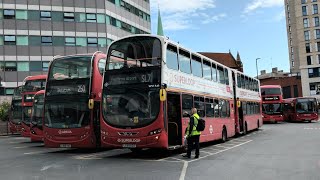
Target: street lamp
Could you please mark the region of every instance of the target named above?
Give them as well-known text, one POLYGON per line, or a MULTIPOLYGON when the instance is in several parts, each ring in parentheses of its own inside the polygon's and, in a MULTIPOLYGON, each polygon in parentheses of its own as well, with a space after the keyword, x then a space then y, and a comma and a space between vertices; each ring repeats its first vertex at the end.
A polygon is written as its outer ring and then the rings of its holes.
POLYGON ((257 63, 259 59, 262 59, 260 58, 256 58, 256 65, 257 77, 258 80, 258 64, 257 63))

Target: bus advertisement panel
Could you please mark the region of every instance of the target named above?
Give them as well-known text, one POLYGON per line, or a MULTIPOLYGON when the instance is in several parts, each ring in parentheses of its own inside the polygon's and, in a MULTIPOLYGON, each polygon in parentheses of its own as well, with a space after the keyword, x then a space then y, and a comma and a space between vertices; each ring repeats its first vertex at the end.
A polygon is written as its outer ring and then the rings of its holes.
POLYGON ((22 96, 21 94, 22 90, 22 86, 18 86, 20 87, 15 88, 14 93, 12 97, 11 106, 9 117, 9 121, 8 125, 9 131, 11 134, 20 133, 21 129, 22 113, 22 96))
POLYGON ((206 127, 199 140, 203 142, 221 139, 225 141, 229 137, 233 136, 237 133, 244 133, 248 130, 256 129, 261 125, 260 102, 259 81, 244 75, 244 82, 249 86, 237 87, 236 80, 237 72, 197 53, 192 52, 171 41, 164 37, 148 35, 134 35, 113 42, 108 49, 106 69, 104 76, 102 97, 101 116, 101 143, 103 147, 121 147, 136 150, 143 148, 159 148, 172 149, 184 146, 183 138, 189 120, 188 116, 192 107, 196 107, 200 116, 206 120, 206 127), (241 130, 235 103, 237 97, 240 102, 250 102, 250 113, 246 116, 241 115, 242 121, 241 130), (243 93, 237 96, 236 92, 243 93))
POLYGON ((49 68, 47 85, 46 88, 44 110, 44 142, 46 147, 64 147, 87 148, 94 148, 100 145, 99 115, 101 96, 102 75, 105 67, 105 53, 97 52, 93 54, 76 55, 67 56, 55 58, 51 63, 49 68))
POLYGON ((275 123, 279 122, 284 121, 283 111, 282 104, 283 98, 282 94, 282 90, 281 86, 277 85, 264 85, 266 86, 261 86, 262 103, 262 107, 263 121, 266 122, 271 122, 275 123))
POLYGON ((30 138, 32 142, 41 141, 43 141, 43 127, 42 129, 43 123, 43 113, 44 99, 44 95, 45 91, 44 90, 40 90, 42 91, 39 91, 34 95, 33 102, 31 119, 30 128, 30 138))
POLYGON ((318 121, 318 115, 317 102, 316 98, 310 97, 298 97, 300 98, 296 98, 284 99, 283 102, 284 108, 283 112, 285 117, 287 121, 307 121, 309 122, 314 121, 318 121))
POLYGON ((25 78, 23 84, 24 82, 22 93, 22 122, 21 135, 25 137, 30 137, 30 124, 32 112, 33 100, 34 95, 40 90, 43 90, 45 87, 47 75, 37 75, 33 76, 29 76, 25 78))

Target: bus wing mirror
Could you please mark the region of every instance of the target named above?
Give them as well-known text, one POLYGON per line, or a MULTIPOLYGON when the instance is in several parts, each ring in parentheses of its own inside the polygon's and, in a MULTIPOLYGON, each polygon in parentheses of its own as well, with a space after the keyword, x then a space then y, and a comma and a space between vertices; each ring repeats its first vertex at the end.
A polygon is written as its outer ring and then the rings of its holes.
POLYGON ((94 107, 94 100, 93 99, 89 99, 88 103, 88 107, 91 111, 94 107))
POLYGON ((241 107, 241 103, 238 99, 237 103, 237 107, 240 108, 241 107))
POLYGON ((164 89, 160 89, 159 96, 160 94, 160 101, 163 101, 161 102, 166 101, 166 90, 164 89))

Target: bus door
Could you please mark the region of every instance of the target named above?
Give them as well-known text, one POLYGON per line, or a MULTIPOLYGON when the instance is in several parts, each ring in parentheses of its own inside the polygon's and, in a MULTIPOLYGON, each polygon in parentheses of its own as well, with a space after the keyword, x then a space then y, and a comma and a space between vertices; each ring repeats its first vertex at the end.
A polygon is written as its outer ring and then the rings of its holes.
POLYGON ((168 142, 169 146, 180 145, 182 145, 182 120, 181 111, 180 98, 180 94, 172 93, 168 93, 167 96, 167 102, 168 130, 168 142))

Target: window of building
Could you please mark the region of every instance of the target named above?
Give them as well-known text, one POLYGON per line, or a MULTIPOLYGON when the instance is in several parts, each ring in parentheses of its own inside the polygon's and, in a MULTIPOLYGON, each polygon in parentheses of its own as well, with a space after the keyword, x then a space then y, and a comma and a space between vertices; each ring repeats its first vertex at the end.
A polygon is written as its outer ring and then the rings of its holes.
POLYGON ((105 38, 98 38, 98 46, 101 47, 107 47, 107 39, 105 38))
POLYGON ((293 52, 293 47, 290 47, 291 51, 292 54, 293 52))
POLYGON ((65 40, 65 45, 68 46, 75 46, 76 45, 76 41, 75 37, 66 37, 65 40))
POLYGON ((310 43, 306 43, 305 45, 306 49, 306 53, 310 53, 311 52, 310 43))
POLYGON ((29 62, 17 62, 17 71, 29 71, 29 62))
POLYGON ((43 67, 42 69, 42 62, 40 61, 31 61, 30 64, 30 71, 42 71, 43 67))
POLYGON ((192 74, 195 76, 200 77, 202 77, 202 67, 201 58, 197 56, 193 55, 192 54, 191 66, 192 70, 192 74))
POLYGON ((178 63, 178 59, 177 48, 174 46, 169 44, 167 47, 166 56, 166 63, 167 67, 171 69, 178 70, 179 68, 178 63))
POLYGON ((307 10, 307 6, 302 6, 302 14, 303 16, 307 16, 308 15, 307 10))
POLYGON ((87 45, 92 47, 96 47, 98 45, 98 41, 97 38, 88 38, 87 41, 87 45))
POLYGON ((86 21, 89 22, 97 22, 97 15, 96 14, 88 13, 86 15, 86 21))
POLYGON ((305 4, 307 0, 301 0, 301 4, 305 4))
POLYGON ((16 39, 16 45, 29 45, 28 38, 28 36, 17 36, 16 39))
POLYGON ((319 17, 314 17, 314 25, 315 27, 319 27, 319 17))
POLYGON ((5 95, 13 95, 14 91, 14 88, 5 88, 5 95))
POLYGON ((47 11, 41 11, 40 14, 40 19, 43 20, 51 20, 51 12, 47 11))
POLYGON ((83 46, 81 47, 87 46, 87 38, 76 38, 76 46, 83 46))
POLYGON ((52 37, 50 36, 42 36, 41 39, 41 44, 44 45, 52 45, 52 37))
POLYGON ((306 41, 309 41, 310 39, 310 31, 304 31, 304 36, 306 41))
POLYGON ((64 16, 64 21, 68 22, 72 22, 76 20, 75 19, 74 13, 69 12, 65 12, 63 16, 64 16))
POLYGON ((28 18, 28 11, 24 10, 16 10, 16 19, 23 20, 27 20, 28 18))
POLYGON ((9 9, 11 10, 7 9, 4 9, 3 11, 3 15, 4 19, 15 19, 15 10, 9 9))
POLYGON ((294 61, 291 61, 291 66, 294 67, 294 61))
POLYGON ((49 63, 50 62, 42 62, 42 71, 48 71, 49 63))
POLYGON ((179 49, 179 61, 180 71, 190 74, 191 74, 190 56, 190 53, 186 51, 179 49))
POLYGON ((311 5, 313 6, 313 14, 318 14, 318 5, 316 4, 311 5))
POLYGON ((4 45, 16 45, 16 36, 9 35, 5 35, 4 38, 4 45))
POLYGON ((320 29, 316 29, 315 32, 316 35, 316 39, 320 39, 320 29))
POLYGON ((97 23, 105 23, 106 22, 106 18, 104 14, 98 14, 97 17, 97 23))
POLYGON ((17 71, 17 63, 15 62, 11 62, 7 61, 9 62, 5 62, 5 71, 17 71))
POLYGON ((312 63, 312 56, 307 56, 307 65, 311 65, 312 63))
POLYGON ((308 18, 304 18, 303 20, 304 28, 309 28, 309 19, 308 18))

